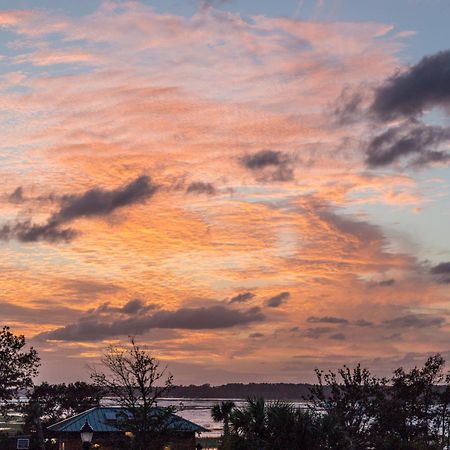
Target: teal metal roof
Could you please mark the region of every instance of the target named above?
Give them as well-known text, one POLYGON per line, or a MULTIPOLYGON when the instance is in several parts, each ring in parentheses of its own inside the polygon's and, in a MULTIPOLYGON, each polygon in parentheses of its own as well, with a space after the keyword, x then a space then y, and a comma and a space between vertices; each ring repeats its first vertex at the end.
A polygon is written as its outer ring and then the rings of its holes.
MULTIPOLYGON (((120 419, 129 414, 126 408, 110 406, 112 407, 103 406, 92 408, 84 412, 61 421, 48 427, 49 430, 57 432, 79 432, 87 419, 94 432, 119 432, 128 430, 122 430, 116 427, 120 419)), ((208 430, 192 422, 174 414, 169 415, 169 423, 167 428, 174 431, 199 432, 204 432, 208 430)))

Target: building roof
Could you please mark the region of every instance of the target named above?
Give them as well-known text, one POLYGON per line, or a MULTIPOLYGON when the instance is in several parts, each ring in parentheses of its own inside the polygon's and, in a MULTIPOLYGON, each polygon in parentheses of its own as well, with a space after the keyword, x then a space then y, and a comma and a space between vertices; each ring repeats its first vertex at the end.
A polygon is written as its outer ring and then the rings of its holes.
MULTIPOLYGON (((81 413, 49 426, 47 430, 58 432, 79 432, 87 420, 94 432, 113 432, 128 431, 121 429, 119 421, 123 419, 124 415, 131 416, 126 408, 114 406, 103 406, 99 407, 95 407, 81 413)), ((192 422, 174 414, 169 414, 167 429, 172 431, 191 432, 204 432, 208 430, 192 422)), ((163 409, 161 408, 155 408, 155 411, 163 409)))

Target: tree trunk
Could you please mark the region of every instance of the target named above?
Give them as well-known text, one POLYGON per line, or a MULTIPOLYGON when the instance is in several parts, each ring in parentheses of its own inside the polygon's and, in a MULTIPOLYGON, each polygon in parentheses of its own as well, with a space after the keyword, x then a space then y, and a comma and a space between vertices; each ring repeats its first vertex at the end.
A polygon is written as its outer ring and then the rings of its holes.
POLYGON ((45 446, 44 435, 42 426, 41 415, 41 408, 39 403, 37 403, 36 406, 36 432, 37 436, 38 446, 40 450, 45 450, 45 446))

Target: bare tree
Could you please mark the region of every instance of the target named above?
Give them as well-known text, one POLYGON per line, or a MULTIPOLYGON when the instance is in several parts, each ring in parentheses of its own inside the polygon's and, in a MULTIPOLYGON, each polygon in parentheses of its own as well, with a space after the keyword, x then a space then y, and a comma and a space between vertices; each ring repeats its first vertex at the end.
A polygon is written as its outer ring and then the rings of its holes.
POLYGON ((125 348, 114 346, 109 347, 102 357, 101 362, 105 371, 94 368, 91 374, 93 383, 115 398, 124 411, 119 421, 122 428, 127 431, 132 432, 134 436, 133 447, 137 450, 146 450, 151 447, 158 446, 165 433, 170 422, 170 416, 175 411, 173 407, 163 408, 157 408, 157 400, 171 389, 173 382, 173 376, 167 372, 167 367, 161 367, 160 362, 151 356, 148 351, 136 344, 134 338, 130 338, 130 345, 125 348))

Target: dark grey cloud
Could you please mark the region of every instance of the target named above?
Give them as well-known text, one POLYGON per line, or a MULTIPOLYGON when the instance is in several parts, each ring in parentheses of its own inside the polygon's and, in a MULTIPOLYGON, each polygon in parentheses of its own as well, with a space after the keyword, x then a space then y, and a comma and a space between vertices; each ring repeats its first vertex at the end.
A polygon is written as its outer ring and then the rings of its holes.
POLYGON ((374 137, 369 143, 366 149, 366 162, 369 167, 376 167, 387 166, 400 160, 408 159, 410 165, 415 166, 422 166, 432 162, 444 162, 450 159, 450 153, 438 150, 441 145, 450 140, 450 128, 426 125, 415 120, 409 120, 399 125, 389 128, 382 133, 374 137))
POLYGON ((152 322, 153 326, 160 328, 201 329, 214 329, 227 328, 264 320, 264 316, 258 307, 251 308, 247 310, 237 310, 218 305, 218 306, 195 308, 184 308, 174 311, 158 311, 152 318, 152 322))
POLYGON ((386 279, 388 280, 383 280, 379 282, 378 281, 378 286, 386 287, 387 286, 393 286, 395 283, 395 279, 386 279))
POLYGON ((242 157, 241 162, 243 166, 257 174, 258 179, 262 181, 271 181, 280 182, 292 180, 294 175, 291 159, 289 155, 281 151, 267 150, 262 150, 253 154, 242 157))
POLYGON ((324 335, 334 331, 334 329, 329 327, 317 327, 313 328, 310 328, 306 330, 305 329, 304 336, 306 337, 314 339, 318 339, 324 335))
POLYGON ((339 215, 327 209, 318 210, 319 217, 338 230, 344 233, 349 234, 358 239, 362 243, 367 244, 375 242, 381 242, 385 239, 380 228, 377 226, 364 221, 356 220, 351 216, 347 215, 339 215))
POLYGON ((309 316, 306 321, 309 323, 319 323, 340 324, 348 324, 349 322, 348 320, 343 318, 330 316, 316 317, 318 316, 309 316))
POLYGON ((370 327, 374 325, 373 322, 365 320, 366 319, 359 319, 354 322, 353 321, 353 325, 361 327, 370 327))
POLYGON ((250 292, 243 292, 245 293, 241 293, 233 297, 229 300, 229 304, 238 303, 243 303, 255 297, 255 294, 254 294, 250 292))
POLYGON ((339 125, 348 125, 360 121, 361 119, 366 113, 365 99, 367 98, 367 89, 362 89, 352 90, 350 87, 346 86, 342 91, 340 95, 336 101, 333 113, 336 120, 339 125))
POLYGON ((435 276, 436 276, 438 281, 441 283, 450 284, 450 262, 443 262, 431 268, 430 273, 435 276))
POLYGON ((203 182, 199 181, 198 182, 194 182, 190 183, 186 190, 186 193, 191 194, 197 193, 198 194, 203 194, 212 195, 216 193, 216 190, 213 184, 207 182, 203 182))
POLYGON ((127 206, 144 202, 154 194, 158 187, 152 183, 150 177, 143 175, 127 184, 116 189, 108 190, 97 188, 91 189, 80 195, 66 195, 58 198, 60 209, 52 215, 45 224, 35 224, 29 220, 18 222, 12 225, 7 224, 0 227, 0 240, 16 239, 22 242, 35 242, 39 241, 56 242, 67 242, 75 238, 79 233, 71 228, 63 228, 63 225, 78 218, 109 215, 117 209, 127 206))
POLYGON ((329 338, 335 340, 346 340, 346 336, 342 333, 336 333, 331 335, 330 334, 329 338))
MULTIPOLYGON (((96 309, 90 314, 73 323, 49 332, 42 333, 38 338, 48 340, 79 341, 96 341, 119 336, 134 334, 142 334, 153 329, 187 329, 191 330, 222 329, 263 321, 265 317, 259 308, 252 308, 245 310, 236 310, 219 305, 209 307, 191 308, 182 308, 173 311, 163 310, 156 311, 152 314, 147 314, 138 308, 133 314, 128 311, 129 318, 122 314, 114 315, 109 319, 96 309)), ((121 313, 125 313, 123 307, 121 313)), ((108 312, 118 312, 109 310, 108 312)))
POLYGON ((146 304, 140 299, 135 299, 128 301, 120 310, 120 312, 127 314, 135 314, 139 312, 151 310, 156 308, 156 305, 150 304, 151 305, 146 304))
POLYGON ((269 298, 266 302, 267 307, 276 308, 280 306, 286 301, 288 300, 290 296, 289 292, 286 291, 269 298))
POLYGON ((244 157, 243 158, 243 162, 246 167, 253 170, 258 169, 264 168, 270 166, 277 166, 282 165, 286 157, 283 153, 279 151, 267 150, 262 150, 258 152, 244 157))
POLYGON ((10 194, 8 196, 8 201, 11 203, 23 203, 25 200, 23 192, 23 188, 20 186, 19 186, 10 194))
POLYGON ((44 195, 35 196, 29 195, 25 195, 25 190, 22 186, 18 186, 14 191, 2 197, 8 202, 15 204, 34 203, 32 204, 50 203, 54 203, 59 201, 62 197, 52 193, 44 195))
POLYGON ((385 279, 387 280, 383 280, 376 282, 371 282, 369 285, 370 288, 381 287, 390 287, 394 285, 396 281, 395 279, 385 279))
POLYGON ((399 341, 403 340, 402 335, 399 333, 393 333, 389 335, 384 335, 380 337, 384 340, 391 341, 399 341))
POLYGON ((76 230, 69 228, 61 228, 59 224, 52 220, 42 225, 35 224, 28 220, 11 225, 7 224, 0 227, 0 239, 5 241, 15 239, 25 243, 41 241, 44 241, 52 243, 61 242, 68 242, 75 238, 79 234, 76 230))
POLYGON ((61 209, 53 216, 53 220, 62 223, 70 221, 81 217, 100 216, 108 215, 117 209, 134 204, 143 203, 153 195, 157 191, 157 186, 153 184, 149 176, 143 175, 123 186, 112 190, 97 188, 89 190, 83 194, 63 196, 61 200, 61 209))
POLYGON ((450 129, 449 125, 439 126, 427 125, 423 120, 424 113, 433 107, 443 107, 450 113, 450 49, 424 58, 420 62, 394 74, 376 87, 344 88, 337 100, 334 115, 338 124, 343 125, 358 121, 368 121, 374 131, 373 136, 364 147, 366 165, 370 168, 385 167, 394 164, 400 164, 419 169, 430 164, 450 162, 450 153, 443 147, 450 142, 450 129), (369 102, 369 95, 373 98, 369 102))
POLYGON ((428 315, 424 314, 411 314, 384 321, 383 323, 386 327, 393 328, 418 328, 437 327, 441 327, 445 322, 445 318, 441 317, 428 315))
POLYGON ((257 332, 249 334, 249 338, 255 339, 257 338, 261 338, 265 336, 264 334, 259 332, 257 332))
POLYGON ((430 272, 433 274, 438 275, 444 275, 449 274, 450 276, 450 262, 443 262, 431 268, 430 272))
POLYGON ((96 308, 90 310, 89 313, 100 314, 105 314, 116 313, 130 315, 135 315, 139 313, 145 313, 145 312, 157 309, 157 304, 149 304, 140 299, 132 299, 120 307, 111 306, 108 302, 102 304, 96 308))
MULTIPOLYGON (((413 167, 418 168, 426 166, 430 164, 437 163, 446 163, 450 161, 450 153, 445 151, 439 150, 428 150, 421 153, 421 155, 414 159, 410 165, 413 167)), ((448 128, 447 131, 450 135, 450 128, 448 128)))
POLYGON ((373 138, 366 148, 366 162, 369 167, 377 167, 386 166, 406 159, 409 165, 415 167, 422 167, 432 163, 441 163, 450 161, 450 153, 439 148, 450 141, 450 127, 425 125, 420 119, 424 112, 431 107, 438 106, 450 108, 450 49, 424 58, 417 64, 402 72, 396 74, 388 79, 374 91, 374 99, 369 111, 371 115, 381 122, 389 122, 393 120, 404 120, 399 125, 393 126, 373 138))
POLYGON ((375 95, 371 110, 379 120, 387 121, 405 117, 414 117, 420 115, 427 109, 434 106, 441 106, 448 107, 450 103, 450 50, 446 50, 424 58, 418 63, 405 71, 396 74, 388 79, 375 91, 375 95))

